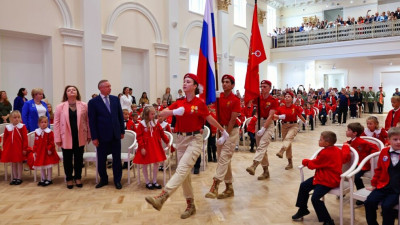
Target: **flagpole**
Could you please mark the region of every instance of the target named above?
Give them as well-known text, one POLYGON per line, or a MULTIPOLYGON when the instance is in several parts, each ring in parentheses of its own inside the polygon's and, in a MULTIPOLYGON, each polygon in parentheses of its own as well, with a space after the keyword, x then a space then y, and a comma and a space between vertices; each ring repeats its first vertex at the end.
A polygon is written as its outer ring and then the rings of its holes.
MULTIPOLYGON (((261 114, 260 116, 261 112, 260 100, 260 96, 258 96, 257 106, 257 110, 258 124, 258 129, 261 129, 261 114)), ((255 0, 255 5, 257 5, 257 0, 255 0)), ((258 75, 259 77, 259 74, 258 75)))

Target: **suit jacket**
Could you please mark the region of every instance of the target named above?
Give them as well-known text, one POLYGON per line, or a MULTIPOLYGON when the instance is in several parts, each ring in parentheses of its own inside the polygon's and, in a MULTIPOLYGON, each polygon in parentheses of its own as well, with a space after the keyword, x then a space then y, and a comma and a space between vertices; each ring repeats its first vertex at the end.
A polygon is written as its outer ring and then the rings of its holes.
MULTIPOLYGON (((23 106, 22 111, 22 118, 23 122, 26 126, 28 130, 28 132, 31 132, 38 128, 38 120, 39 118, 35 103, 33 99, 32 100, 26 101, 23 106)), ((41 101, 41 103, 46 109, 46 115, 48 118, 49 126, 50 128, 50 116, 48 111, 47 104, 43 101, 41 101)))
MULTIPOLYGON (((56 108, 54 120, 54 136, 55 142, 62 142, 61 148, 65 149, 73 149, 73 144, 72 135, 69 117, 69 107, 68 100, 58 105, 56 108)), ((77 118, 78 134, 79 146, 84 146, 86 143, 88 138, 92 138, 91 137, 89 126, 88 112, 88 108, 86 103, 79 101, 76 102, 77 118)))
POLYGON ((89 124, 91 135, 92 140, 97 140, 100 142, 108 142, 117 139, 119 140, 121 138, 121 134, 125 134, 123 114, 119 99, 115 96, 109 95, 110 107, 111 112, 109 112, 100 94, 88 102, 88 106, 89 124))

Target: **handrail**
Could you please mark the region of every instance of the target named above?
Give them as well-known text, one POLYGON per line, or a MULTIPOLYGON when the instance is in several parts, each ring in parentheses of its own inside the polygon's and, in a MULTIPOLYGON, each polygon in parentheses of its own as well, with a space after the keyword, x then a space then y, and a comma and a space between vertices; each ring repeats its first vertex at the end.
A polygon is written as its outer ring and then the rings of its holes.
POLYGON ((394 20, 396 21, 379 22, 375 22, 367 24, 359 24, 343 26, 337 26, 334 28, 328 28, 324 29, 299 32, 290 33, 274 36, 272 38, 272 48, 277 48, 299 46, 344 41, 377 38, 393 36, 400 36, 400 20, 394 20))

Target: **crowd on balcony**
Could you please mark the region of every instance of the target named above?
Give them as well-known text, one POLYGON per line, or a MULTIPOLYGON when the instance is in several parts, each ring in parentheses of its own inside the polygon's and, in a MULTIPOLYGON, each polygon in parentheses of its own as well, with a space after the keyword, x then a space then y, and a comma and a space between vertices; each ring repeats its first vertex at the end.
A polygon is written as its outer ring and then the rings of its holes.
POLYGON ((345 20, 339 15, 335 21, 322 20, 321 22, 318 18, 317 22, 309 22, 303 23, 298 27, 288 27, 278 28, 274 29, 272 34, 268 35, 273 36, 288 34, 296 32, 309 32, 315 30, 334 28, 342 26, 349 26, 357 24, 367 24, 379 22, 383 22, 400 20, 400 7, 398 7, 397 10, 393 11, 388 10, 387 12, 383 11, 380 15, 378 11, 374 14, 370 15, 369 14, 371 10, 368 10, 366 16, 360 16, 356 19, 349 16, 347 20, 345 20))

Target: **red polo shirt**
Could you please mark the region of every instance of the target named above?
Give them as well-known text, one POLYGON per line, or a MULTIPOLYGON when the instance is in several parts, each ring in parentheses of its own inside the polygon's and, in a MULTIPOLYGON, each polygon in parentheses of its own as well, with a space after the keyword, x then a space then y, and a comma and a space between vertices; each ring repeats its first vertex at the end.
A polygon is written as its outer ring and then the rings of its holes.
POLYGON ((176 120, 175 129, 176 132, 189 132, 198 131, 203 128, 205 122, 205 118, 210 114, 208 109, 204 102, 195 96, 189 103, 186 98, 179 99, 174 103, 168 107, 171 111, 180 107, 184 107, 186 112, 181 116, 176 116, 176 120))
POLYGON ((231 118, 232 112, 236 112, 239 113, 241 112, 240 103, 240 99, 235 95, 232 92, 227 96, 223 93, 220 94, 219 105, 220 110, 219 111, 220 115, 219 117, 219 121, 222 126, 224 126, 228 125, 231 118))
POLYGON ((261 94, 260 99, 260 117, 263 118, 268 118, 270 111, 271 110, 275 110, 279 107, 279 103, 278 100, 270 95, 266 98, 264 98, 261 94))
POLYGON ((292 106, 287 107, 286 105, 278 107, 276 115, 286 115, 286 118, 282 121, 287 122, 297 122, 297 117, 300 116, 301 116, 301 112, 298 107, 293 104, 290 105, 292 106))

